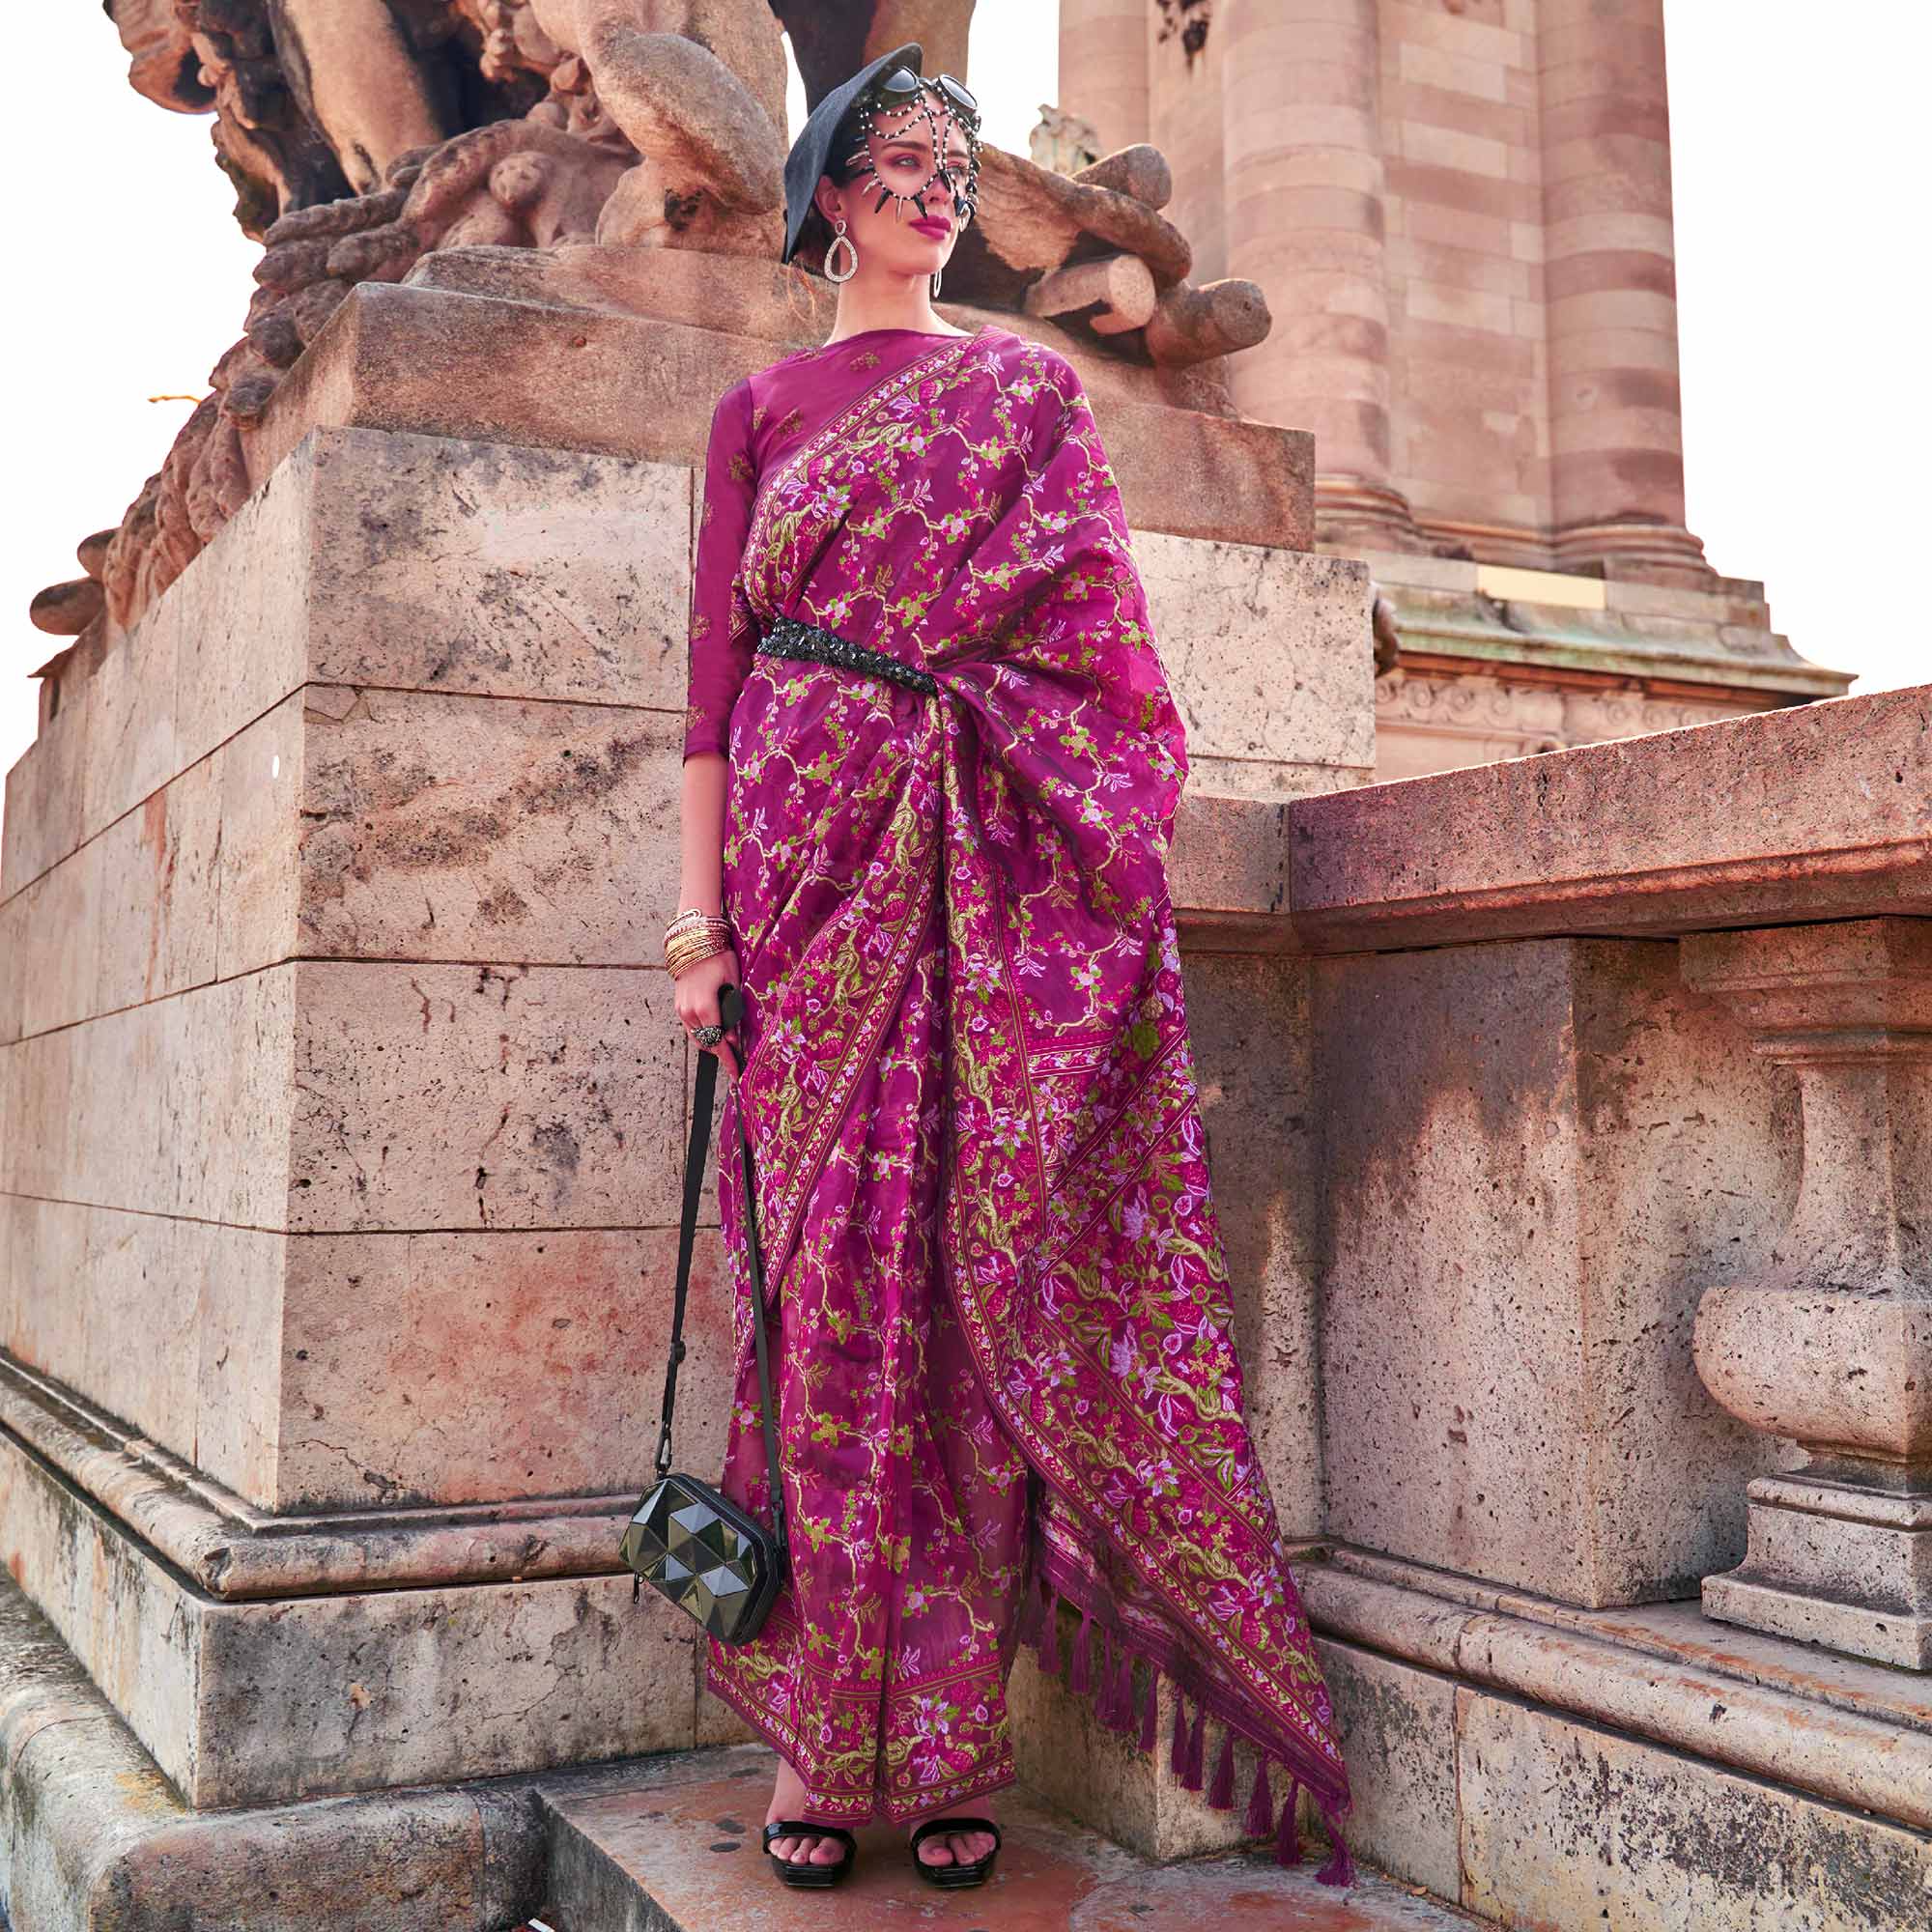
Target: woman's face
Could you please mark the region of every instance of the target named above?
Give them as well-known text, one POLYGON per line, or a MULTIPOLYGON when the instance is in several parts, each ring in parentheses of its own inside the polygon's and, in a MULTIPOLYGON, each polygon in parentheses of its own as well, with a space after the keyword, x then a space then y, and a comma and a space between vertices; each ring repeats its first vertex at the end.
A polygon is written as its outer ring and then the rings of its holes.
POLYGON ((842 186, 822 175, 817 188, 816 204, 830 224, 844 216, 847 236, 858 250, 860 275, 930 275, 948 261, 958 237, 952 185, 935 174, 934 127, 944 142, 943 159, 962 181, 971 156, 965 133, 948 115, 936 112, 930 116, 912 106, 877 113, 867 146, 878 179, 895 196, 878 207, 882 189, 864 169, 842 186))

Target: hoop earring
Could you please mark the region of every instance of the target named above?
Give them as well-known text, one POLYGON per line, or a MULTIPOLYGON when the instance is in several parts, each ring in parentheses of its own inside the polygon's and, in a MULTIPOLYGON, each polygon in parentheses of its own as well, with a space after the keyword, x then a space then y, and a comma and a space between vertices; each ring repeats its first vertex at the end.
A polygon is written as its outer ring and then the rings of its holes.
POLYGON ((846 233, 846 221, 841 217, 837 220, 837 231, 832 242, 825 251, 824 273, 829 280, 838 284, 848 280, 857 270, 859 264, 858 251, 846 233), (841 273, 832 267, 834 253, 841 243, 847 248, 850 259, 849 265, 841 273))
POLYGON ((936 300, 940 293, 942 271, 935 270, 930 278, 930 298, 936 300))

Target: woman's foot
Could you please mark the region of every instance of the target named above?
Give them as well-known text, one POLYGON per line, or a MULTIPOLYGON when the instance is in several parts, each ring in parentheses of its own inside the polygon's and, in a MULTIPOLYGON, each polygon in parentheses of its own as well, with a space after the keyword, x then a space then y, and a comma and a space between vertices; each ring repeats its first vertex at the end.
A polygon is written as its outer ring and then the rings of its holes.
MULTIPOLYGON (((775 1838, 770 1847, 772 1855, 783 1861, 836 1865, 846 1854, 841 1840, 828 1836, 799 1835, 775 1838)), ((764 1822, 768 1825, 781 1818, 800 1819, 806 1796, 802 1779, 789 1764, 781 1759, 774 1795, 764 1822)))
MULTIPOLYGON (((953 1833, 935 1832, 922 1841, 916 1855, 921 1862, 937 1866, 974 1863, 991 1852, 997 1842, 993 1835, 981 1830, 953 1833)), ((968 1815, 980 1818, 997 1818, 990 1800, 977 1799, 968 1804, 917 1819, 914 1824, 923 1826, 934 1818, 968 1815)))

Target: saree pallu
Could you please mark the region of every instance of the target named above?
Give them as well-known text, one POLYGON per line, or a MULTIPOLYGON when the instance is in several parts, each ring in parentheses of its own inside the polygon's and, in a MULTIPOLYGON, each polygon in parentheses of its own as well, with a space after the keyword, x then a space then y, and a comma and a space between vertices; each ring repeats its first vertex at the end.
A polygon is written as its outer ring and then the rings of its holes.
MULTIPOLYGON (((746 1065, 725 1105, 743 1108, 754 1153, 793 1575, 752 1644, 709 1647, 705 1681, 799 1770, 810 1817, 843 1823, 950 1809, 1014 1779, 1004 1688, 1017 1643, 1095 1701, 1098 1719, 1154 1749, 1156 1677, 1177 1692, 1169 1761, 1184 1784, 1232 1808, 1236 1738, 1255 1748, 1245 1828, 1295 1862, 1295 1786, 1306 1786, 1336 1847, 1320 1877, 1346 1885, 1348 1782, 1333 1718, 1244 1413, 1225 1264, 1209 1185, 1165 860, 1187 766, 1183 731, 1157 654, 1117 490, 1078 375, 1058 353, 991 326, 976 335, 878 342, 866 372, 764 466, 730 453, 748 511, 717 647, 737 653, 729 716, 724 895, 746 997, 746 1065), (792 619, 930 675, 929 693, 853 666, 751 649, 792 619), (1062 1644, 1059 1603, 1078 1610, 1078 1636, 1062 1644), (1208 1718, 1222 1733, 1212 1772, 1204 1763, 1208 1718)), ((722 1164, 719 1192, 736 1295, 736 1369, 724 1488, 770 1520, 737 1169, 722 1164)), ((822 366, 807 351, 732 407, 766 421, 822 366)))

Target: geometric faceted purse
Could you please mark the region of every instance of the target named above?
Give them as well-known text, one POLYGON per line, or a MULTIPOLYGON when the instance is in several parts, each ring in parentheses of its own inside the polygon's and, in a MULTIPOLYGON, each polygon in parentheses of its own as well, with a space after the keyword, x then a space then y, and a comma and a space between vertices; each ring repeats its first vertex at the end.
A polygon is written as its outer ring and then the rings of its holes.
MULTIPOLYGON (((710 1484, 668 1470, 677 1370, 686 1353, 682 1334, 699 1199, 712 1125, 720 1054, 700 1052, 688 1153, 671 1334, 653 1488, 643 1496, 622 1535, 619 1554, 635 1574, 634 1602, 642 1583, 649 1583, 724 1645, 744 1644, 756 1635, 788 1572, 785 1522, 763 1312, 764 1279, 756 1227, 752 1151, 745 1129, 742 1101, 737 1111, 743 1174, 742 1196, 764 1435, 775 1525, 769 1528, 710 1484)), ((721 988, 721 1020, 727 1030, 740 1027, 744 1008, 739 987, 721 988)))

